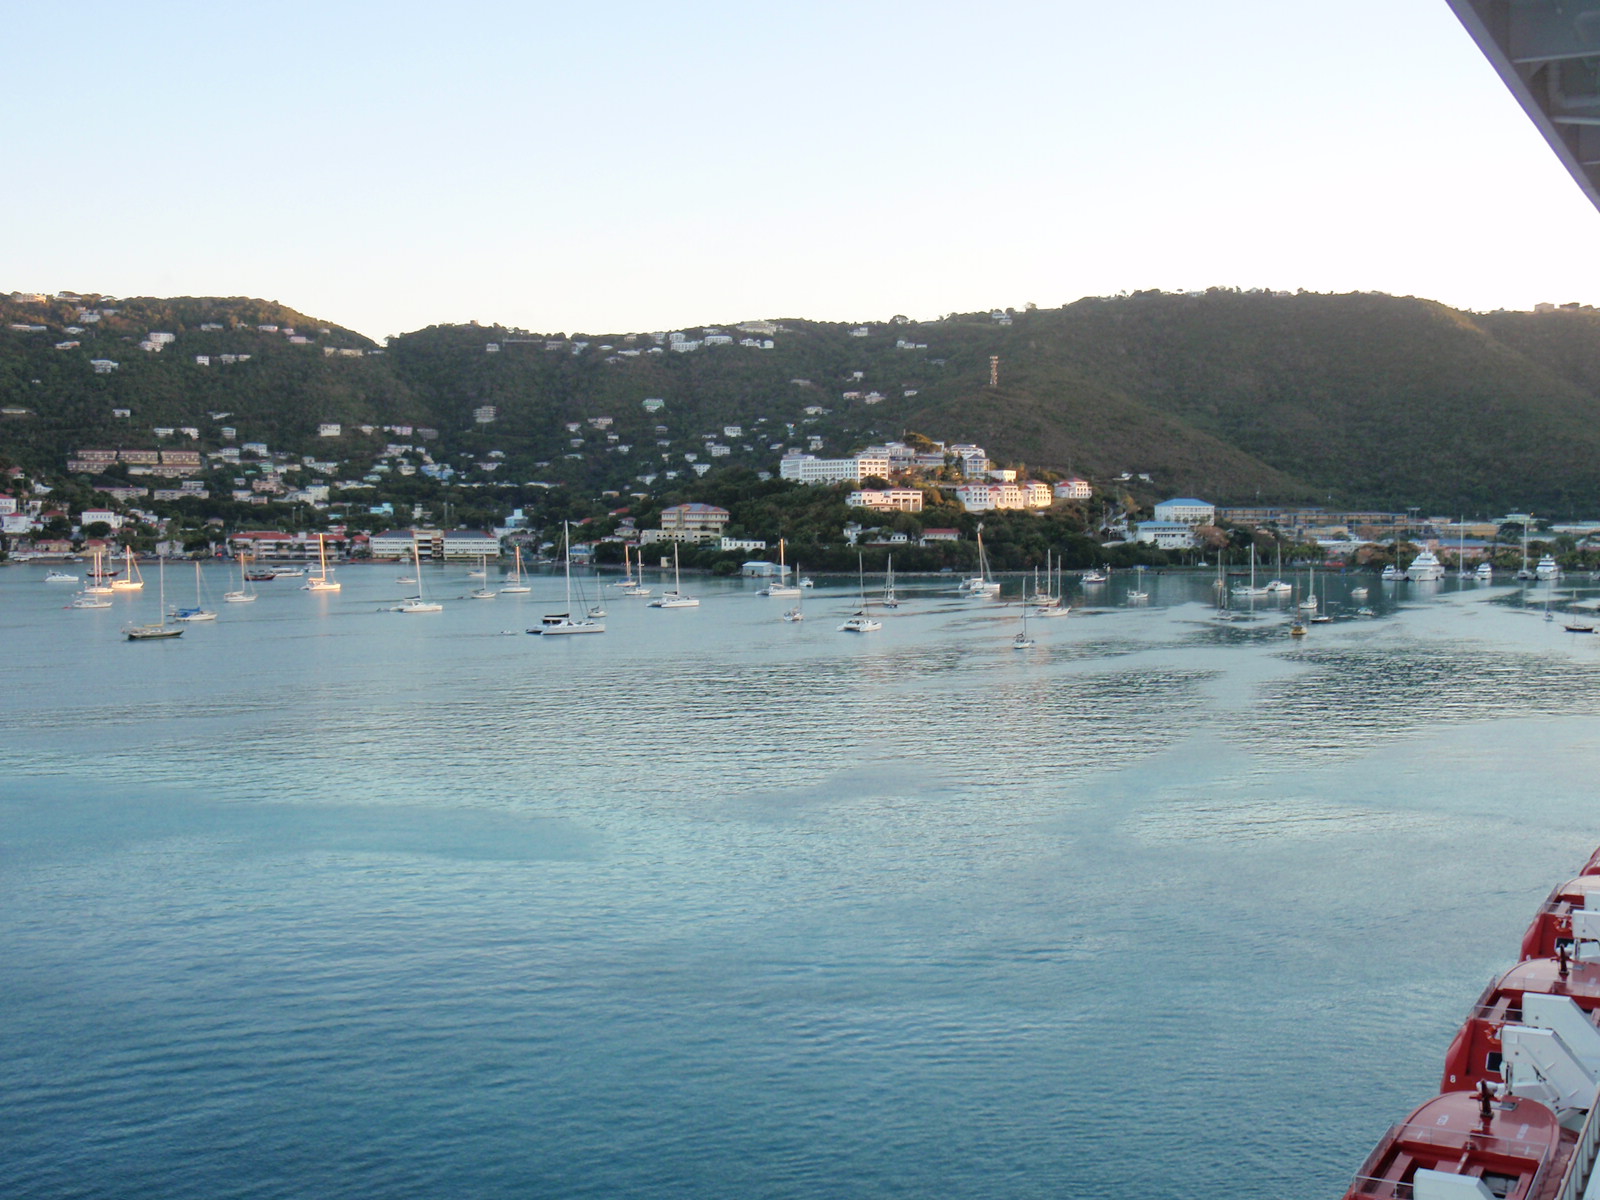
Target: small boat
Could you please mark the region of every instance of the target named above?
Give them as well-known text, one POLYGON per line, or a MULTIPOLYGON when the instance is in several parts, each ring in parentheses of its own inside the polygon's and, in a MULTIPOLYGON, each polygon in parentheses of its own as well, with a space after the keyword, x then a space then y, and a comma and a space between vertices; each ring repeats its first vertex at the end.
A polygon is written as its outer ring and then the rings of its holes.
POLYGON ((1290 637, 1304 637, 1307 633, 1306 623, 1297 617, 1291 624, 1289 631, 1290 637))
POLYGON ((1355 600, 1367 600, 1369 593, 1368 587, 1363 586, 1359 586, 1352 589, 1350 593, 1351 598, 1355 600))
POLYGON ((67 607, 74 609, 99 609, 112 607, 112 601, 105 596, 86 592, 79 592, 67 607))
POLYGON ((1579 623, 1569 623, 1564 625, 1565 631, 1577 634, 1592 634, 1596 632, 1595 626, 1579 623))
POLYGON ((787 622, 800 622, 804 620, 804 616, 799 604, 783 612, 781 619, 787 622))
POLYGON ((79 576, 52 569, 46 575, 43 582, 48 583, 76 583, 80 581, 79 576))
POLYGON ((276 566, 270 569, 272 578, 296 578, 306 576, 306 571, 304 567, 282 566, 276 566))
POLYGON ((674 543, 674 588, 656 599, 650 601, 648 606, 661 609, 698 607, 700 603, 699 599, 682 593, 679 572, 678 546, 674 543))
POLYGON ((1127 594, 1126 598, 1131 603, 1137 603, 1149 600, 1149 593, 1141 590, 1130 590, 1127 594))
POLYGON ((1474 578, 1480 582, 1493 582, 1493 565, 1486 561, 1479 564, 1474 573, 1474 578))
POLYGON ((1314 624, 1331 623, 1333 618, 1326 613, 1318 613, 1308 618, 1308 622, 1314 624))
POLYGON ((1080 583, 1084 585, 1094 585, 1103 584, 1108 581, 1109 575, 1096 569, 1092 568, 1083 573, 1080 578, 1080 583))
POLYGON ((801 577, 798 582, 798 586, 804 589, 814 588, 816 583, 809 577, 801 577))
POLYGON ((1363 606, 1356 609, 1356 614, 1359 616, 1376 616, 1375 610, 1369 607, 1363 606))

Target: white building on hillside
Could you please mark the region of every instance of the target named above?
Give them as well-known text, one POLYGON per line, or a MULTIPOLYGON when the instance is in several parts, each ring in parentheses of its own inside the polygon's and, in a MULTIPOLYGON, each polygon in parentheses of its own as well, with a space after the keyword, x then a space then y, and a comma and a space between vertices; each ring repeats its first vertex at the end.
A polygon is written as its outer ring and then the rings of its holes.
POLYGON ((1209 525, 1215 522, 1215 506, 1202 500, 1191 498, 1175 498, 1157 503, 1154 507, 1154 517, 1156 522, 1172 522, 1190 525, 1209 525))
POLYGON ((1153 520, 1138 523, 1135 541, 1153 544, 1160 549, 1167 550, 1192 548, 1195 544, 1193 530, 1189 523, 1153 520))
POLYGON ((780 462, 779 478, 810 484, 848 482, 858 482, 871 476, 886 477, 890 474, 889 460, 885 457, 862 455, 846 459, 821 459, 809 454, 786 455, 780 462))

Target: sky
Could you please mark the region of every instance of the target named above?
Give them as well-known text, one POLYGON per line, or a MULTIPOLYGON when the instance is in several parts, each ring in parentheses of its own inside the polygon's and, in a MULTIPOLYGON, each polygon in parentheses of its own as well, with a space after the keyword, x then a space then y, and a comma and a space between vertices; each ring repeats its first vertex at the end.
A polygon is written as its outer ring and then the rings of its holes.
POLYGON ((9 109, 2 156, 8 218, 0 243, 0 290, 261 297, 376 338, 469 319, 548 333, 622 333, 788 317, 858 321, 1071 302, 1086 295, 1228 286, 1417 295, 1474 311, 1600 299, 1600 219, 1441 0, 1344 0, 1337 5, 1271 0, 1016 0, 1000 5, 924 0, 563 4, 490 0, 458 10, 403 0, 284 6, 85 0, 72 6, 9 4, 0 58, 9 109))

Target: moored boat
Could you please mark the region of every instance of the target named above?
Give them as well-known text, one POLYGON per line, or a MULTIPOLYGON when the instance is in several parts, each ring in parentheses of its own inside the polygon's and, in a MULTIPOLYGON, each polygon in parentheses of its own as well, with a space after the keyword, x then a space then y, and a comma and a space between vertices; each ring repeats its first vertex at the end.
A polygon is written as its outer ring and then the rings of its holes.
POLYGON ((1414 582, 1424 582, 1442 579, 1445 573, 1445 567, 1430 549, 1423 549, 1412 561, 1405 571, 1405 578, 1414 582))

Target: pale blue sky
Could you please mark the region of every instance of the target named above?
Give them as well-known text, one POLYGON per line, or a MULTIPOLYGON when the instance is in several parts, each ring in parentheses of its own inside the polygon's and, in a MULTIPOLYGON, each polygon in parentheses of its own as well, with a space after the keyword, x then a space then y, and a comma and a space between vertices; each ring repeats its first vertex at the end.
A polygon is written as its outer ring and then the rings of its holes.
POLYGON ((1214 0, 787 3, 484 3, 459 10, 407 2, 284 6, 86 1, 74 5, 8 4, 0 63, 7 86, 8 226, 0 289, 263 296, 376 337, 472 318, 544 331, 620 332, 788 316, 855 321, 1066 301, 1128 289, 1227 286, 1413 294, 1477 309, 1600 299, 1600 219, 1440 0, 1214 0))

